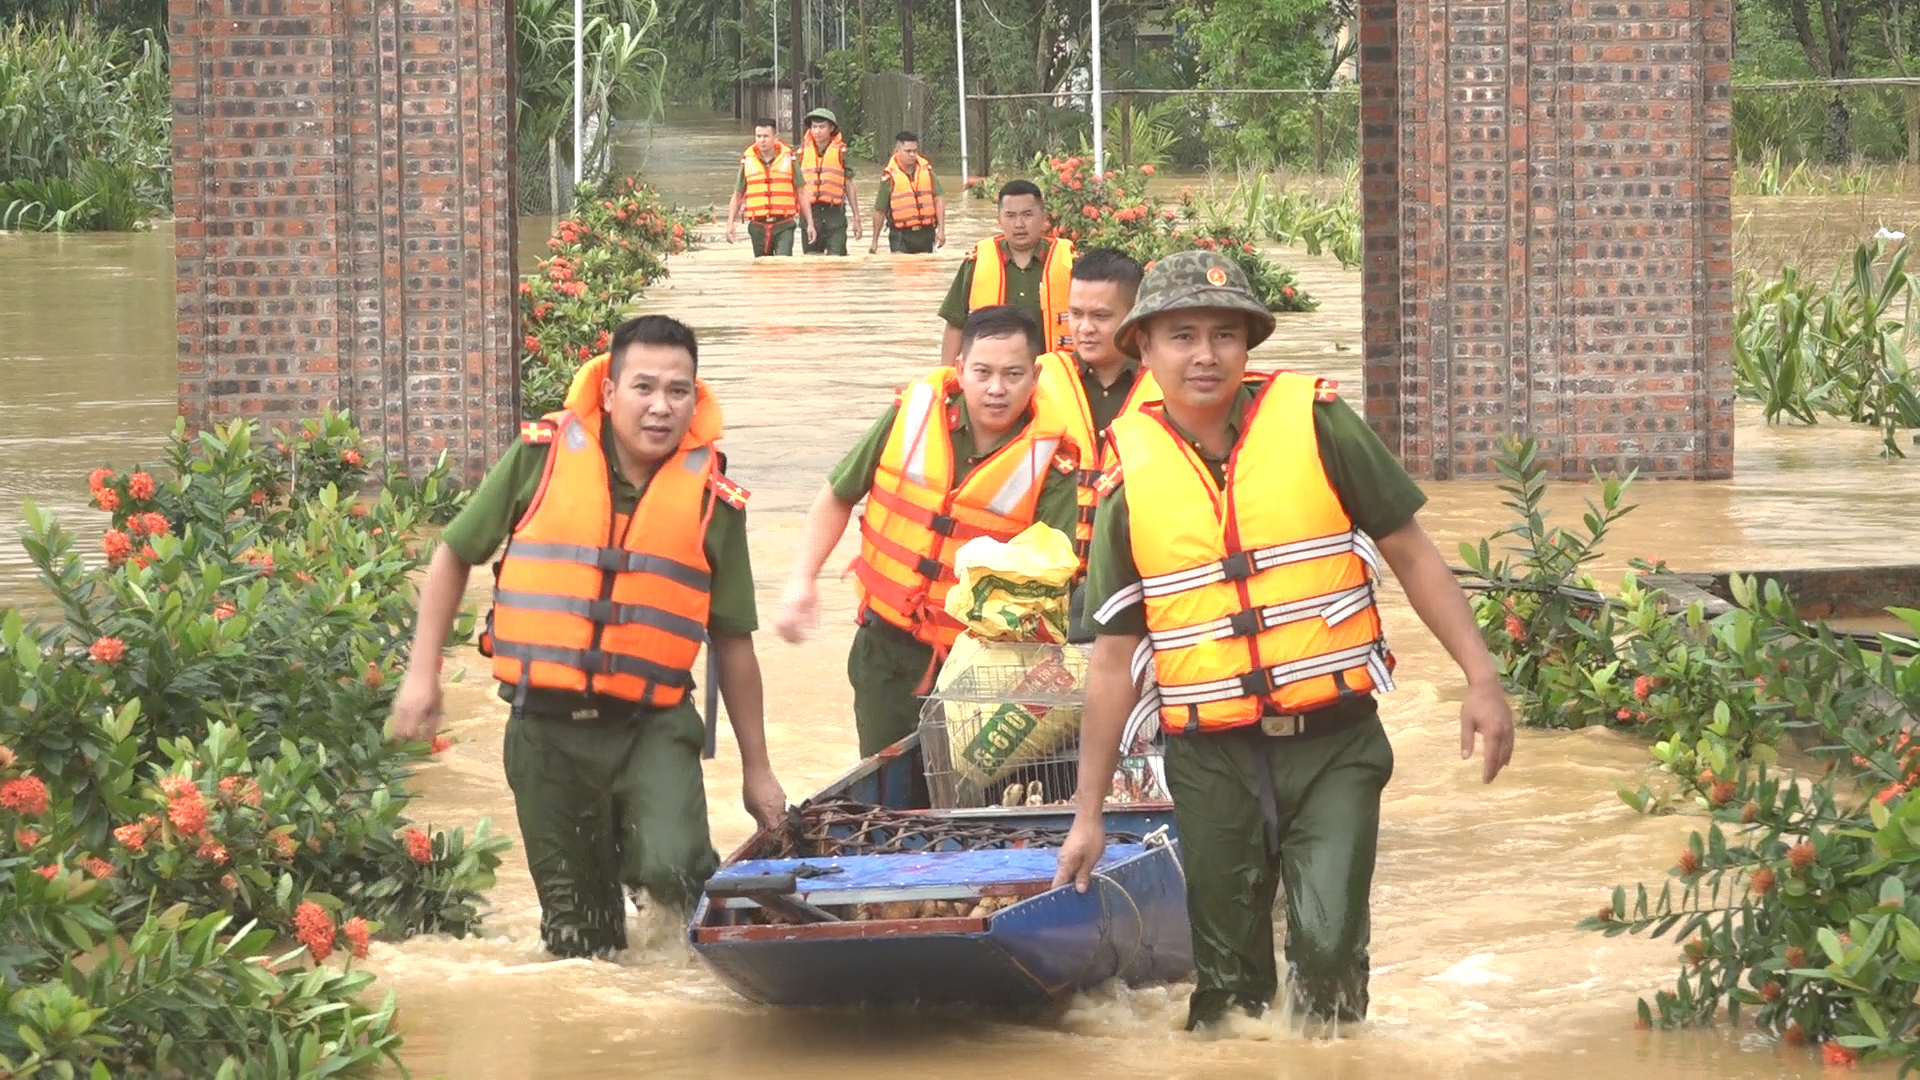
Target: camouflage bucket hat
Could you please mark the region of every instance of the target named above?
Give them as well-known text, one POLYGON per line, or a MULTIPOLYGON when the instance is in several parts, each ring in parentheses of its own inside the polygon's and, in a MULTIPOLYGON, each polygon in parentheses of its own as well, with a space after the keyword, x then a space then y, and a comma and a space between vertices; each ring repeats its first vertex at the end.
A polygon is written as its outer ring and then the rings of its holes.
POLYGON ((1230 259, 1212 251, 1190 250, 1171 254, 1154 263, 1143 278, 1134 307, 1116 331, 1116 345, 1127 356, 1139 358, 1136 330, 1145 320, 1170 311, 1185 309, 1211 309, 1235 311, 1248 316, 1249 348, 1264 342, 1275 329, 1275 317, 1254 294, 1242 269, 1230 259))

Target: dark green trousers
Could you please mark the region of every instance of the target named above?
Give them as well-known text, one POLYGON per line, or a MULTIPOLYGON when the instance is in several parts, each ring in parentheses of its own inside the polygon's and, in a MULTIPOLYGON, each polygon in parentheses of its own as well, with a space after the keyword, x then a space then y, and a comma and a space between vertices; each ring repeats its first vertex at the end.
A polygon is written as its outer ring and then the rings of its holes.
POLYGON ((1168 737, 1165 761, 1180 838, 1197 975, 1188 1015, 1188 1029, 1215 1022, 1234 1004, 1257 1016, 1271 1004, 1278 991, 1272 915, 1277 889, 1285 888, 1286 950, 1294 1008, 1312 1019, 1352 1022, 1364 1019, 1368 1004, 1369 893, 1375 861, 1381 792, 1394 770, 1392 748, 1376 714, 1330 734, 1314 737, 1268 737, 1256 726, 1215 734, 1168 737), (1265 801, 1260 792, 1270 784, 1273 799, 1265 801))
POLYGON ((817 236, 813 241, 803 241, 802 248, 804 253, 847 256, 848 222, 845 204, 814 203, 811 208, 817 236))
POLYGON ((754 257, 777 256, 792 256, 794 236, 799 226, 797 217, 772 223, 770 234, 768 223, 748 222, 748 234, 753 246, 754 257))
POLYGON ((930 685, 929 673, 937 679, 938 669, 932 665, 933 649, 902 630, 870 616, 855 631, 848 658, 848 679, 853 690, 855 718, 861 757, 872 755, 916 730, 920 719, 921 700, 915 693, 923 684, 930 685))
POLYGON ((655 903, 688 911, 720 861, 710 841, 700 756, 704 746, 704 727, 690 699, 666 711, 643 710, 628 718, 590 726, 515 709, 505 731, 504 766, 514 796, 523 845, 542 908, 542 937, 550 952, 562 957, 606 955, 627 946, 623 888, 646 889, 655 903))
POLYGON ((932 253, 935 249, 936 228, 932 226, 926 226, 911 229, 889 228, 889 250, 893 253, 932 253))

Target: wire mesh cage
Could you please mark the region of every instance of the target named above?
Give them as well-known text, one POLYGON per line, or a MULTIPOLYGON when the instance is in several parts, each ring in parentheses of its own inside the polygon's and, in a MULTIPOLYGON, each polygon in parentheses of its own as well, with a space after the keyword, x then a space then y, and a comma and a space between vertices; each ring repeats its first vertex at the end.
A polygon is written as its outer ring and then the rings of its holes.
MULTIPOLYGON (((1072 803, 1078 784, 1079 733, 1090 663, 1090 648, 1082 644, 992 643, 959 669, 946 671, 922 707, 920 734, 931 803, 935 809, 1056 806, 1072 803)), ((1108 798, 1111 803, 1167 800, 1160 747, 1143 739, 1139 746, 1127 747, 1108 798)))

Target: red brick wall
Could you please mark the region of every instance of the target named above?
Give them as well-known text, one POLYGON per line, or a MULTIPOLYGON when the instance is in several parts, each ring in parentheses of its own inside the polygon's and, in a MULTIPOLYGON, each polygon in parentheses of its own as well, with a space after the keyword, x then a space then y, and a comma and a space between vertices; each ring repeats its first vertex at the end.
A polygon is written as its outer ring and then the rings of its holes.
POLYGON ((1371 425, 1416 475, 1439 479, 1489 474, 1498 436, 1532 433, 1560 476, 1586 476, 1592 468, 1672 478, 1726 478, 1732 470, 1730 80, 1731 0, 1635 2, 1488 0, 1361 0, 1363 203, 1368 255, 1364 288, 1366 413, 1371 425))
POLYGON ((446 450, 462 477, 475 479, 512 436, 518 403, 510 132, 512 33, 509 5, 459 0, 170 0, 180 410, 194 428, 246 415, 274 424, 311 417, 325 407, 348 410, 386 454, 418 471, 446 450))

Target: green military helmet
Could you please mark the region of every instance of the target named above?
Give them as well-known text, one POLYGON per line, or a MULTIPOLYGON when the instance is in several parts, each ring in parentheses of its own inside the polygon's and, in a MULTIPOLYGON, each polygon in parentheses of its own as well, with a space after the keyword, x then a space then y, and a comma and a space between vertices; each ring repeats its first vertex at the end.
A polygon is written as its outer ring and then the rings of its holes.
POLYGON ((1213 251, 1189 250, 1168 255, 1154 263, 1141 281, 1134 306, 1116 331, 1115 343, 1126 356, 1139 358, 1136 329, 1145 320, 1170 311, 1184 309, 1214 309, 1241 312, 1248 317, 1249 349, 1265 341, 1275 329, 1275 318, 1253 292, 1243 271, 1234 261, 1213 251))
POLYGON ((810 123, 813 119, 822 119, 832 124, 837 132, 840 128, 836 114, 828 108, 822 107, 813 110, 804 116, 804 122, 810 123))

